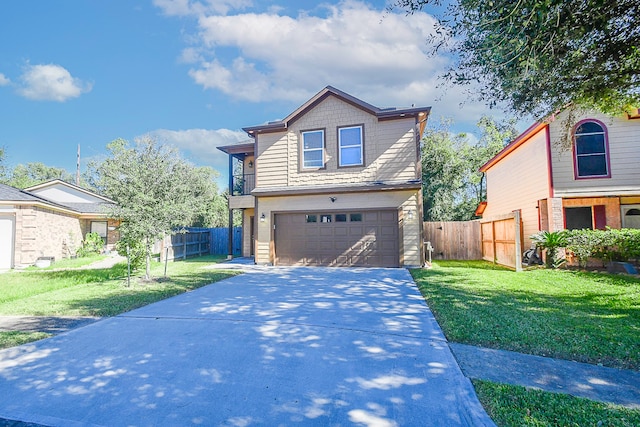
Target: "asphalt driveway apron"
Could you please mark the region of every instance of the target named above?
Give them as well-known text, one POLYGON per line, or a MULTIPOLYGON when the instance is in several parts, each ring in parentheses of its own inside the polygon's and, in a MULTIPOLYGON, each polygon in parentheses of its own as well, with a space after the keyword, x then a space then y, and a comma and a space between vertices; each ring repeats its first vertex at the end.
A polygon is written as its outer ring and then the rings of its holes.
POLYGON ((266 268, 260 271, 252 271, 179 296, 28 345, 0 351, 0 417, 53 426, 179 426, 183 425, 222 426, 289 426, 293 425, 342 426, 477 426, 494 425, 479 403, 469 380, 463 376, 438 326, 406 269, 266 268))

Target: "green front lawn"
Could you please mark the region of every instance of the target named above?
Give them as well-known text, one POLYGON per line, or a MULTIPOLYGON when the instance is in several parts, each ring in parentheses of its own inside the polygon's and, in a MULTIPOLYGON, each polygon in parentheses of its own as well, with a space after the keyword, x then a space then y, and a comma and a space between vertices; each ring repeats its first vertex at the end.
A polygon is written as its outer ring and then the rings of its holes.
MULTIPOLYGON (((208 269, 204 268, 225 258, 220 256, 207 256, 168 264, 167 277, 163 277, 165 264, 153 263, 152 273, 156 280, 146 282, 136 277, 132 277, 131 286, 127 286, 126 273, 127 269, 126 264, 119 264, 107 269, 51 271, 29 271, 4 273, 0 278, 0 315, 71 316, 112 316, 231 277, 238 272, 208 269)), ((0 332, 0 349, 43 337, 47 335, 6 332, 0 332)))
POLYGON ((412 274, 449 341, 604 365, 618 368, 640 370, 640 279, 626 276, 563 270, 536 269, 522 272, 515 272, 484 262, 439 261, 429 270, 413 270, 412 274))
POLYGON ((631 427, 640 425, 640 411, 567 395, 528 389, 519 386, 507 385, 475 380, 473 383, 481 402, 494 422, 501 427, 577 426, 631 427))

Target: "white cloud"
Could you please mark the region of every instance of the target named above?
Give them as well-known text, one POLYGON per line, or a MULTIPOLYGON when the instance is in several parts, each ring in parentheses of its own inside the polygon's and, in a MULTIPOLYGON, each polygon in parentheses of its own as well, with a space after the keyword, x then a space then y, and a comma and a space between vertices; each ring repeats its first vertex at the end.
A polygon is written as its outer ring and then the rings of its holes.
POLYGON ((28 65, 21 77, 22 84, 18 91, 23 96, 29 99, 36 100, 46 100, 63 102, 69 99, 78 97, 83 93, 89 92, 92 88, 92 85, 72 76, 65 68, 59 65, 51 64, 46 65, 28 65))
POLYGON ((11 83, 10 79, 5 76, 4 74, 0 73, 0 86, 5 86, 10 84, 11 83))
POLYGON ((228 187, 228 155, 217 149, 220 146, 229 145, 249 139, 245 132, 225 129, 212 130, 204 129, 170 130, 164 129, 159 129, 149 132, 149 135, 156 138, 160 142, 175 146, 185 153, 185 157, 195 164, 211 166, 221 174, 218 182, 220 189, 228 187))
POLYGON ((254 101, 280 99, 301 101, 328 84, 365 95, 368 102, 393 102, 434 98, 433 85, 426 86, 420 82, 446 67, 447 59, 442 57, 429 57, 426 52, 426 39, 433 30, 435 20, 430 15, 419 13, 409 16, 373 9, 362 2, 350 1, 326 7, 326 16, 322 17, 302 14, 294 18, 286 15, 245 13, 230 16, 212 15, 201 15, 199 22, 201 47, 209 50, 209 60, 203 60, 189 72, 192 78, 205 88, 215 89, 234 97, 254 101), (216 54, 222 48, 231 48, 237 52, 233 59, 216 54))
POLYGON ((332 85, 379 107, 429 105, 436 114, 454 118, 456 122, 475 123, 484 114, 505 117, 500 110, 491 111, 482 103, 472 101, 472 87, 440 87, 439 77, 452 65, 452 58, 443 54, 431 55, 427 40, 435 30, 435 18, 422 11, 407 16, 402 10, 389 12, 358 0, 344 0, 333 4, 323 3, 312 11, 302 12, 295 16, 284 15, 280 8, 269 8, 267 12, 255 13, 247 11, 228 13, 236 9, 249 7, 251 3, 241 0, 196 2, 184 0, 156 0, 155 4, 169 15, 190 15, 198 18, 197 33, 192 34, 179 60, 192 65, 189 74, 194 82, 206 89, 218 91, 232 98, 254 102, 270 102, 281 100, 301 103, 327 85, 332 85))

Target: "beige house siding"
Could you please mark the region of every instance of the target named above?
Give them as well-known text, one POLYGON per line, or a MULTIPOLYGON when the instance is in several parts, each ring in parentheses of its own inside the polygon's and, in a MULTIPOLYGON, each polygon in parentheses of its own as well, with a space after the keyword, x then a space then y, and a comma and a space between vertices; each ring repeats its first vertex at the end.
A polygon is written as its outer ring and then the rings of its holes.
POLYGON ((74 216, 38 207, 25 206, 16 208, 15 251, 15 266, 22 267, 34 264, 37 258, 44 256, 53 256, 57 260, 68 257, 72 253, 81 245, 82 233, 79 220, 74 216))
POLYGON ((489 218, 511 212, 520 209, 523 226, 524 244, 526 249, 530 244, 529 236, 539 231, 538 214, 538 200, 548 198, 550 185, 547 165, 548 161, 546 132, 544 127, 527 141, 517 148, 506 157, 486 171, 487 199, 488 203, 482 218, 489 218))
POLYGON ((558 141, 562 141, 563 133, 567 131, 563 126, 563 115, 549 125, 552 144, 552 165, 555 196, 560 197, 574 197, 631 195, 640 193, 640 148, 640 120, 623 117, 612 117, 600 114, 579 115, 576 122, 585 119, 592 118, 604 123, 607 128, 611 174, 611 178, 575 179, 572 147, 561 148, 558 141))
POLYGON ((415 119, 409 118, 400 120, 378 121, 376 117, 334 97, 330 96, 299 119, 291 124, 287 132, 258 134, 257 141, 258 187, 306 186, 320 183, 324 185, 343 184, 352 184, 364 182, 401 180, 407 181, 417 178, 417 160, 415 134, 415 119), (364 166, 342 168, 338 167, 338 126, 364 125, 364 166), (325 168, 318 170, 303 170, 299 164, 301 160, 301 131, 324 128, 325 134, 325 168))
POLYGON ((243 230, 242 237, 242 254, 247 257, 251 256, 251 247, 252 243, 251 236, 251 219, 254 215, 255 209, 243 209, 243 221, 242 226, 243 230))
POLYGON ((260 197, 256 215, 260 216, 264 213, 266 218, 265 222, 256 221, 257 233, 257 239, 255 261, 259 264, 273 263, 272 230, 273 215, 280 212, 305 211, 322 211, 373 210, 394 208, 399 210, 399 218, 401 222, 400 245, 400 261, 403 266, 417 266, 421 264, 420 246, 421 242, 420 221, 419 191, 413 190, 404 190, 400 191, 391 191, 335 194, 336 200, 333 204, 327 195, 260 197))

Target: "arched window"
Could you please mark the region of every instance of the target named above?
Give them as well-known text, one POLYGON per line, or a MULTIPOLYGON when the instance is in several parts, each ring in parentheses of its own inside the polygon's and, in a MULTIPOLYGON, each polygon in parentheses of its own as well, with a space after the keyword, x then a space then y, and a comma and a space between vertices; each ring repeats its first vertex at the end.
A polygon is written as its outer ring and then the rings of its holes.
POLYGON ((598 121, 590 119, 578 123, 575 128, 574 133, 574 169, 576 178, 595 178, 610 177, 609 157, 607 132, 604 124, 598 121))

